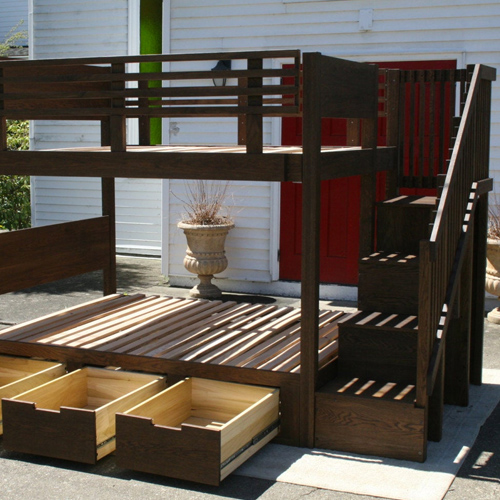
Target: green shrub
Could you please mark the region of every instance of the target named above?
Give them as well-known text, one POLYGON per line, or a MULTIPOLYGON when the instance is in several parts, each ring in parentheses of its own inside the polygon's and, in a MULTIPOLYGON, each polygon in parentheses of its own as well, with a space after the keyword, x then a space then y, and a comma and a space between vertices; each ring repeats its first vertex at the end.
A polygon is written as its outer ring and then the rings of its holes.
MULTIPOLYGON (((30 227, 31 221, 30 190, 30 180, 28 176, 14 176, 0 175, 0 229, 5 229, 12 230, 30 227)), ((7 120, 7 146, 9 150, 25 150, 29 149, 29 121, 7 120)), ((27 31, 19 31, 19 27, 24 23, 22 21, 11 30, 3 42, 0 42, 0 56, 6 55, 9 49, 16 46, 19 41, 27 40, 27 31)))
MULTIPOLYGON (((30 188, 30 180, 29 176, 11 175, 0 175, 0 229, 15 230, 30 227, 31 221, 30 188)), ((29 149, 29 121, 8 120, 7 125, 7 145, 9 150, 24 150, 29 149)))

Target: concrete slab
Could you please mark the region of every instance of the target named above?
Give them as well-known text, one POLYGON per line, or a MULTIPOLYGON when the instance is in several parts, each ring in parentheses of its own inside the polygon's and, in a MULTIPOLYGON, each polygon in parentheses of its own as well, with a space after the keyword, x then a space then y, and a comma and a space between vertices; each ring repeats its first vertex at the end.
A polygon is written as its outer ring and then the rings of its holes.
MULTIPOLYGON (((375 500, 375 497, 326 490, 318 488, 234 475, 225 480, 219 488, 207 487, 180 481, 127 471, 117 467, 113 457, 107 457, 95 466, 91 466, 10 452, 4 449, 0 440, 0 498, 7 500, 31 497, 42 500, 66 498, 75 499, 85 499, 96 497, 113 500, 134 498, 211 499, 225 498, 274 500, 286 498, 292 500, 305 496, 314 500, 332 499, 345 500, 375 500)), ((27 320, 100 297, 102 293, 100 273, 91 273, 84 276, 70 279, 24 291, 0 296, 0 328, 27 320)), ((500 406, 497 406, 480 431, 479 436, 446 495, 444 500, 457 500, 467 498, 495 499, 500 497, 500 406)), ((119 292, 187 296, 188 289, 169 287, 162 275, 160 260, 130 257, 118 257, 118 286, 119 292)), ((500 326, 485 322, 485 336, 484 367, 491 369, 500 369, 500 326)), ((235 294, 227 299, 251 300, 288 305, 299 305, 298 299, 266 296, 255 298, 249 295, 235 294)), ((323 301, 320 307, 327 308, 353 310, 355 303, 323 301)), ((488 299, 486 307, 488 311, 497 306, 499 301, 488 299)))

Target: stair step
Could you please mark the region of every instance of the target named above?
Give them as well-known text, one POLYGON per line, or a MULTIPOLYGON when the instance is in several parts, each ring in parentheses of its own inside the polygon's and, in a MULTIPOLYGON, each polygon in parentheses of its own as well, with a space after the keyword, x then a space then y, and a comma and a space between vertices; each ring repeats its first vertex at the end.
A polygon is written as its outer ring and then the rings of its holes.
POLYGON ((316 392, 315 447, 357 453, 424 462, 426 453, 425 418, 425 410, 414 406, 415 386, 411 385, 377 381, 355 377, 351 378, 339 377, 316 392))
POLYGON ((434 212, 436 205, 436 197, 428 196, 401 196, 377 203, 377 250, 398 252, 417 255, 419 251, 419 243, 421 239, 427 239, 430 234, 431 225, 434 219, 434 212))
POLYGON ((418 319, 416 315, 411 315, 377 312, 357 311, 339 322, 339 344, 338 373, 343 376, 359 376, 365 378, 385 379, 400 383, 414 383, 416 376, 417 350, 418 344, 418 319))
POLYGON ((415 384, 408 384, 385 380, 383 381, 370 379, 368 378, 339 376, 321 388, 319 392, 327 394, 341 394, 348 396, 363 398, 375 398, 381 401, 388 401, 399 402, 414 405, 416 394, 415 384))
POLYGON ((365 310, 414 315, 418 313, 419 260, 416 255, 393 252, 377 252, 360 260, 359 265, 358 300, 358 309, 365 310))

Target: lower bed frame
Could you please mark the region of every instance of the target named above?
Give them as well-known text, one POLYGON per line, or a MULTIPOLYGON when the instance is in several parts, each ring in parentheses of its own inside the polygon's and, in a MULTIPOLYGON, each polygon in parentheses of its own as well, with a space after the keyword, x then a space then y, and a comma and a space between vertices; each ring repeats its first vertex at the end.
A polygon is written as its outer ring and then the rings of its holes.
MULTIPOLYGON (((283 444, 299 445, 300 434, 299 416, 300 402, 300 309, 270 305, 188 299, 154 296, 113 294, 93 301, 0 331, 0 353, 20 356, 37 357, 64 362, 72 369, 85 365, 108 366, 119 366, 124 369, 166 374, 170 385, 188 376, 280 388, 281 430, 278 440, 283 444)), ((319 377, 328 380, 336 370, 338 321, 345 313, 337 311, 321 311, 320 316, 319 345, 319 377)))

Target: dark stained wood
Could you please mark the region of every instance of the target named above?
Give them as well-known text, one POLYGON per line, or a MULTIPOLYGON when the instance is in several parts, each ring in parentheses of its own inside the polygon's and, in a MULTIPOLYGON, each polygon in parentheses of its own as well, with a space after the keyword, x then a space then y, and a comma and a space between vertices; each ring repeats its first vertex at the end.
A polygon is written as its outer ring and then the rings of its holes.
POLYGON ((483 358, 484 336, 484 325, 485 297, 483 291, 485 289, 486 257, 486 251, 487 245, 486 240, 488 220, 488 200, 487 196, 483 196, 479 199, 475 214, 473 248, 474 246, 472 264, 473 268, 472 279, 472 295, 474 299, 471 310, 471 327, 470 380, 472 384, 481 385, 482 381, 483 358))
POLYGON ((428 402, 428 394, 427 377, 432 347, 432 340, 434 333, 430 315, 431 307, 432 271, 430 263, 430 256, 429 241, 423 240, 420 244, 419 258, 422 263, 419 268, 419 321, 418 344, 417 370, 416 385, 416 406, 420 408, 427 408, 428 402))
POLYGON ((304 76, 304 87, 303 104, 304 108, 303 129, 303 151, 302 238, 302 276, 301 299, 302 316, 301 323, 302 328, 301 337, 301 387, 300 391, 301 411, 301 422, 300 441, 302 446, 314 447, 314 398, 318 368, 319 272, 320 197, 321 179, 320 171, 322 92, 320 84, 321 57, 319 53, 304 54, 303 66, 304 76))
MULTIPOLYGON (((104 60, 111 63, 157 62, 192 61, 211 61, 221 59, 243 59, 264 57, 267 58, 294 58, 300 55, 300 50, 269 50, 264 51, 215 52, 190 54, 175 54, 141 55, 120 56, 106 57, 66 58, 64 63, 70 66, 84 64, 102 64, 104 60)), ((2 61, 2 66, 9 67, 18 67, 20 66, 30 68, 30 66, 57 66, 61 65, 61 59, 36 59, 38 60, 24 61, 14 60, 2 61)))
POLYGON ((351 118, 347 120, 347 134, 346 140, 347 146, 361 146, 361 140, 360 119, 351 118))
MULTIPOLYGON (((485 235, 487 207, 478 196, 487 191, 491 81, 496 75, 494 69, 479 67, 444 72, 424 71, 386 73, 387 144, 398 148, 375 149, 378 83, 376 67, 312 54, 304 54, 303 110, 300 101, 300 51, 273 51, 261 52, 187 54, 34 61, 0 61, 0 174, 91 176, 103 178, 103 213, 110 216, 94 237, 103 243, 79 248, 87 259, 89 246, 98 253, 99 268, 105 268, 105 294, 114 291, 114 177, 275 181, 295 180, 304 183, 303 221, 302 312, 300 329, 285 312, 264 307, 265 315, 255 320, 255 330, 239 332, 238 322, 211 331, 207 336, 186 326, 179 328, 175 339, 160 338, 161 327, 172 333, 182 320, 197 326, 207 320, 202 306, 174 312, 158 298, 131 300, 124 330, 115 330, 116 314, 105 307, 106 326, 92 319, 86 327, 57 319, 57 333, 41 329, 32 341, 26 325, 18 339, 10 329, 0 341, 0 352, 64 360, 75 366, 88 363, 167 373, 174 379, 189 375, 281 387, 283 426, 281 441, 289 444, 334 446, 332 438, 362 453, 372 452, 418 460, 425 458, 427 426, 432 438, 441 433, 443 393, 443 355, 447 328, 462 312, 453 306, 459 280, 463 295, 471 278, 462 273, 460 252, 465 243, 459 237, 472 183, 478 183, 471 215, 475 223, 471 291, 461 297, 460 310, 466 306, 465 295, 475 297, 472 314, 471 381, 480 384, 481 372, 485 235), (389 193, 400 187, 436 187, 434 172, 442 171, 448 140, 443 120, 435 124, 435 102, 440 100, 442 116, 453 109, 455 82, 460 82, 464 95, 463 114, 431 241, 420 244, 418 339, 415 327, 394 326, 398 316, 380 321, 384 331, 367 324, 356 325, 340 339, 341 357, 336 362, 337 324, 323 325, 324 315, 318 311, 319 205, 320 180, 355 175, 362 175, 362 252, 372 253, 375 172, 392 169, 399 159, 399 185, 389 175, 389 193), (146 123, 153 116, 245 116, 246 128, 240 130, 239 141, 248 144, 248 156, 235 150, 216 154, 198 150, 150 150, 126 149, 125 118, 138 117, 141 121, 141 145, 148 144, 146 123), (100 149, 59 152, 5 152, 5 117, 52 119, 100 119, 102 145, 110 145, 111 152, 100 149), (318 397, 315 390, 338 370, 416 382, 416 388, 404 402, 329 393, 318 397), (249 59, 249 69, 232 70, 222 75, 240 84, 217 89, 211 85, 212 71, 125 73, 125 63, 151 61, 216 61, 222 59, 249 59), (270 152, 262 146, 262 116, 304 116, 304 150, 270 152), (364 150, 320 151, 321 116, 349 118, 348 142, 361 145, 364 150), (263 69, 262 59, 287 57, 296 61, 293 69, 263 69), (175 81, 180 85, 149 90, 150 80, 175 81), (266 81, 292 76, 296 85, 266 85, 266 81), (403 152, 409 157, 409 172, 401 171, 403 152), (266 326, 280 325, 276 338, 264 330, 266 326), (207 81, 184 87, 182 81, 194 79, 207 81), (154 317, 160 309, 169 322, 154 317), (427 149, 430 157, 428 170, 423 158, 427 149), (357 119, 364 118, 361 139, 357 119), (427 124, 437 135, 424 133, 427 124), (437 148, 440 166, 433 165, 437 148)), ((417 253, 418 239, 427 239, 428 214, 419 218, 418 236, 409 232, 416 221, 412 211, 385 216, 386 205, 379 205, 379 249, 417 253), (403 246, 413 238, 411 251, 403 246)), ((455 395, 465 390, 467 347, 457 345, 452 325, 448 339, 447 372, 461 381, 455 395)), ((76 252, 66 263, 42 278, 50 280, 70 271, 87 272, 92 266, 76 252)), ((60 243, 57 260, 64 263, 67 244, 60 243)), ((44 229, 43 237, 61 234, 57 229, 44 229)), ((31 278, 33 273, 24 264, 17 269, 31 278)), ((382 301, 388 304, 396 300, 396 293, 382 301)), ((29 263, 35 249, 23 254, 29 263)), ((0 245, 14 241, 0 236, 0 245)), ((23 277, 12 282, 24 286, 23 277)), ((377 292, 372 282, 369 295, 377 292)))
POLYGON ((444 403, 468 407, 469 401, 470 367, 471 321, 471 305, 474 299, 471 293, 473 271, 472 260, 472 241, 469 241, 461 272, 457 302, 455 306, 456 318, 452 319, 447 335, 447 341, 445 347, 445 372, 444 403))
POLYGON ((116 225, 115 202, 115 178, 102 178, 101 182, 102 198, 102 214, 107 217, 108 221, 107 248, 109 249, 107 261, 103 271, 103 291, 104 295, 116 293, 116 289, 117 285, 116 280, 116 225))
POLYGON ((38 409, 34 403, 22 401, 4 399, 2 403, 4 432, 3 437, 3 445, 7 450, 81 462, 91 464, 95 464, 97 460, 95 412, 90 410, 62 408, 59 413, 50 410, 38 409))
MULTIPOLYGON (((377 66, 364 63, 359 63, 320 55, 321 59, 319 62, 321 74, 319 78, 321 98, 321 112, 323 117, 348 118, 371 118, 378 105, 378 70, 377 66)), ((308 74, 304 65, 304 75, 308 74)))
MULTIPOLYGON (((386 129, 386 146, 398 146, 399 110, 400 71, 388 69, 384 70, 385 76, 385 108, 387 120, 386 129)), ((397 170, 395 167, 386 174, 386 197, 389 198, 397 196, 397 170)), ((377 160, 379 160, 379 150, 377 153, 377 160)))
MULTIPOLYGON (((247 116, 245 129, 246 137, 246 145, 248 153, 261 153, 263 145, 263 119, 261 114, 252 114, 247 116)), ((258 95, 249 95, 247 99, 248 107, 262 107, 262 97, 258 95)), ((261 78, 248 78, 247 81, 248 89, 258 89, 262 88, 263 83, 261 78)), ((263 62, 262 59, 248 59, 248 70, 262 69, 263 62)))
POLYGON ((10 151, 2 153, 0 168, 0 175, 17 173, 21 175, 30 175, 104 177, 147 178, 196 179, 231 180, 285 181, 285 158, 284 154, 254 155, 223 153, 168 153, 162 158, 162 153, 141 152, 139 157, 132 153, 108 152, 44 152, 27 151, 19 152, 10 151))
POLYGON ((339 325, 339 373, 344 376, 367 378, 372 377, 376 380, 384 380, 391 382, 414 384, 416 379, 417 341, 416 318, 411 319, 403 315, 396 315, 373 313, 375 319, 367 323, 368 313, 363 312, 351 320, 341 321, 339 325), (396 326, 397 323, 404 325, 404 321, 408 322, 407 326, 396 326), (392 316, 396 316, 390 323, 387 319, 392 316))
POLYGON ((362 135, 361 144, 362 148, 369 148, 371 155, 371 171, 362 175, 361 176, 360 213, 360 226, 359 253, 360 257, 368 255, 374 250, 375 240, 375 216, 376 184, 377 180, 376 175, 377 139, 377 109, 375 106, 372 110, 371 118, 366 118, 362 120, 362 135))
POLYGON ((402 196, 377 203, 377 251, 397 252, 408 254, 418 255, 420 240, 428 238, 430 233, 430 225, 433 220, 436 198, 424 196, 402 196), (411 219, 411 224, 407 223, 411 219))
MULTIPOLYGON (((183 152, 187 148, 172 146, 162 152, 154 152, 154 148, 141 150, 139 166, 134 147, 129 147, 126 153, 114 153, 110 157, 109 152, 94 148, 84 149, 72 152, 32 151, 15 152, 11 151, 2 153, 5 163, 0 164, 0 175, 18 174, 23 175, 44 175, 98 177, 154 178, 198 178, 239 180, 302 181, 302 150, 298 147, 292 155, 285 152, 272 152, 274 148, 264 148, 264 155, 254 155, 234 154, 240 150, 233 148, 235 152, 210 153, 210 148, 195 153, 188 150, 183 152), (212 157, 217 154, 217 161, 212 157), (217 168, 212 167, 215 161, 217 168)), ((363 174, 372 170, 370 150, 324 148, 321 157, 321 176, 323 180, 363 174)), ((396 167, 396 148, 379 148, 375 168, 377 172, 396 167)), ((103 126, 106 132, 106 121, 103 126)))
MULTIPOLYGON (((112 152, 122 152, 126 150, 126 120, 124 115, 111 114, 110 119, 110 137, 111 139, 110 144, 112 152)), ((125 105, 124 99, 119 97, 111 99, 111 104, 113 111, 123 109, 125 105)), ((112 74, 121 74, 125 73, 125 65, 120 63, 116 63, 112 65, 111 70, 112 74)), ((112 90, 123 90, 125 85, 124 81, 112 81, 111 86, 112 90)))
POLYGON ((390 400, 374 397, 361 397, 348 393, 339 392, 342 386, 336 381, 316 392, 316 432, 315 447, 322 448, 422 462, 426 460, 426 438, 424 434, 426 417, 424 409, 415 408, 412 403, 390 400))
POLYGON ((368 149, 358 150, 340 149, 330 153, 325 151, 321 154, 321 162, 322 166, 321 171, 322 180, 337 179, 343 177, 349 177, 355 175, 361 175, 372 174, 372 172, 391 171, 396 168, 396 148, 392 147, 390 148, 377 148, 376 158, 374 159, 372 150, 368 149))
POLYGON ((128 416, 118 413, 116 417, 117 433, 117 442, 116 459, 119 466, 125 468, 218 486, 220 482, 220 432, 213 429, 206 429, 183 424, 182 428, 156 427, 150 418, 128 416))
POLYGON ((107 217, 98 218, 8 232, 0 234, 0 253, 1 257, 0 274, 0 292, 4 293, 14 291, 96 270, 102 269, 108 266, 110 252, 108 236, 109 232, 109 221, 107 217))
MULTIPOLYGON (((297 445, 299 443, 300 387, 300 350, 292 347, 300 338, 300 310, 269 306, 155 297, 117 295, 91 302, 88 307, 82 306, 50 315, 44 319, 5 329, 0 336, 0 351, 15 352, 19 355, 62 359, 76 365, 80 363, 101 366, 120 366, 125 369, 167 373, 169 377, 195 376, 281 388, 282 418, 280 442, 297 445), (234 365, 231 356, 226 359, 219 359, 221 351, 229 348, 242 359, 234 365), (283 361, 272 368, 268 364, 283 354, 283 361), (197 354, 195 349, 210 348, 204 353, 197 354)), ((325 366, 330 374, 332 361, 336 356, 336 325, 343 312, 321 311, 321 349, 333 348, 332 356, 322 357, 321 371, 325 366)))
MULTIPOLYGON (((138 119, 139 121, 139 145, 151 145, 150 126, 150 118, 142 116, 138 119)), ((150 86, 148 81, 140 81, 138 84, 140 90, 146 89, 150 86)), ((139 99, 139 107, 148 107, 148 99, 139 99)))
POLYGON ((380 312, 418 315, 418 289, 419 261, 417 256, 391 252, 377 252, 368 257, 362 258, 359 263, 358 302, 358 309, 366 311, 376 311, 380 312))
POLYGON ((432 394, 429 398, 429 403, 428 412, 429 418, 427 431, 429 440, 437 442, 441 441, 443 432, 444 399, 444 375, 445 369, 444 352, 440 357, 437 375, 432 392, 432 394))

